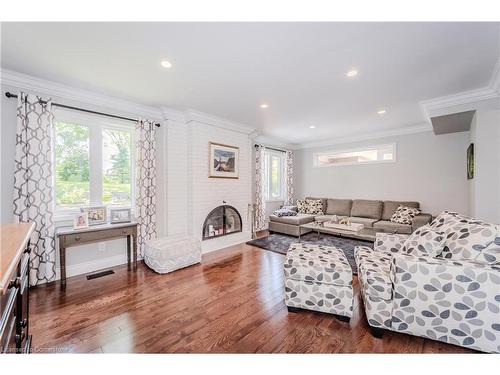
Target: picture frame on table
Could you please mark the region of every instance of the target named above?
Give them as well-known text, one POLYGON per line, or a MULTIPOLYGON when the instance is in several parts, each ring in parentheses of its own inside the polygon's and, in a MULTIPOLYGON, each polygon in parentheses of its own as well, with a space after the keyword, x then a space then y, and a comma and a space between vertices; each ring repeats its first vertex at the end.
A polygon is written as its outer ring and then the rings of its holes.
POLYGON ((209 178, 222 178, 239 179, 239 147, 221 144, 213 142, 209 142, 209 178))
POLYGON ((96 225, 103 224, 107 223, 107 210, 106 206, 94 206, 90 207, 82 207, 80 212, 85 213, 85 211, 88 215, 88 224, 91 226, 96 225))
POLYGON ((87 212, 82 212, 74 216, 73 227, 75 229, 82 229, 87 228, 89 227, 88 214, 87 212))
POLYGON ((131 208, 110 208, 110 223, 112 224, 130 222, 132 221, 131 208))

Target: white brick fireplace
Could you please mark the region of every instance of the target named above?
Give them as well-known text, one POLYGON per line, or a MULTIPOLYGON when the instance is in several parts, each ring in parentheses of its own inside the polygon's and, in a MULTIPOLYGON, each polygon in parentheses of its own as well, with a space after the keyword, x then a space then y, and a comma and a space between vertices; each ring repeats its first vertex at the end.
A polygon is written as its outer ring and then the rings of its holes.
POLYGON ((166 205, 160 210, 164 224, 161 233, 170 235, 187 233, 201 240, 204 220, 215 207, 225 204, 232 206, 239 211, 242 221, 242 232, 235 233, 202 241, 202 252, 208 252, 250 240, 251 235, 248 217, 248 204, 252 202, 251 148, 253 143, 250 137, 253 129, 197 112, 173 113, 169 111, 164 113, 166 118, 166 130, 162 135, 167 151, 163 153, 159 175, 164 177, 163 186, 167 186, 161 193, 165 199, 166 205), (239 147, 239 179, 208 178, 209 160, 209 142, 214 142, 239 147))

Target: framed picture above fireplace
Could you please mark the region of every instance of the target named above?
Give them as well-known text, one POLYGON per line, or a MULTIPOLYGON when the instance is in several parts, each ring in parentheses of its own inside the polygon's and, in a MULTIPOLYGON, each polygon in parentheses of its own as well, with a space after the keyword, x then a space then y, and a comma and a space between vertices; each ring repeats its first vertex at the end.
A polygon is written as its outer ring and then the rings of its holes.
POLYGON ((235 179, 239 178, 239 147, 232 146, 211 142, 209 142, 209 178, 231 178, 235 179))

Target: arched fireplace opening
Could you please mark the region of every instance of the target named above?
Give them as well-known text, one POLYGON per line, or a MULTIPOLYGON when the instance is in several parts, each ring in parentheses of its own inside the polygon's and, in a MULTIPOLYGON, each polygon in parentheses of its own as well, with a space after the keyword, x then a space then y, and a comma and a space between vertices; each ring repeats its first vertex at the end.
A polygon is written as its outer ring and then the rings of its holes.
POLYGON ((241 216, 237 209, 229 205, 221 205, 212 210, 204 221, 202 237, 203 240, 220 237, 233 233, 242 232, 242 223, 241 216))

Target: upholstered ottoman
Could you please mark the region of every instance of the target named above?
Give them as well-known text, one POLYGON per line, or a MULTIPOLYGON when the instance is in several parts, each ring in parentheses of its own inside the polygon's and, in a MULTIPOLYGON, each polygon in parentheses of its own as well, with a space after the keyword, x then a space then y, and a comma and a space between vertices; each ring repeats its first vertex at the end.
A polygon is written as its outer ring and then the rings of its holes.
POLYGON ((150 268, 159 273, 167 273, 201 262, 201 245, 199 240, 186 236, 173 236, 155 239, 147 242, 145 248, 144 261, 150 268))
POLYGON ((290 312, 299 309, 305 309, 334 314, 341 320, 348 322, 353 312, 353 301, 352 270, 342 250, 335 247, 301 243, 292 243, 288 251, 284 263, 285 285, 285 302, 290 312))

